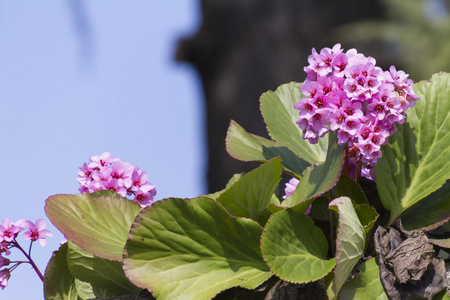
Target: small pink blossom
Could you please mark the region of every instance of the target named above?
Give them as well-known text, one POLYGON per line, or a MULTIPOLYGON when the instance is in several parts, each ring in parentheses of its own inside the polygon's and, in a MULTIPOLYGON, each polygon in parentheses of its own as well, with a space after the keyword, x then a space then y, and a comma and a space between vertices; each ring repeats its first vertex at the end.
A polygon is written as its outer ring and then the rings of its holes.
POLYGON ((101 168, 117 160, 113 157, 111 155, 109 152, 105 152, 100 155, 96 156, 92 156, 90 160, 89 167, 93 169, 98 168, 100 169, 101 168))
POLYGON ((37 240, 41 246, 45 246, 47 242, 46 237, 53 237, 53 235, 49 230, 45 229, 46 225, 45 221, 41 218, 37 220, 35 224, 34 223, 30 221, 26 221, 25 224, 28 230, 23 234, 23 238, 26 240, 36 241, 37 240))
POLYGON ((156 194, 156 192, 154 189, 148 192, 140 190, 136 191, 134 200, 138 202, 141 206, 141 207, 145 207, 151 205, 156 194))
POLYGON ((8 281, 10 277, 10 273, 9 269, 4 269, 0 270, 0 285, 2 289, 2 290, 8 285, 8 281))
POLYGON ((300 181, 296 178, 291 178, 287 184, 286 182, 285 195, 281 198, 285 199, 292 194, 293 194, 299 182, 300 181))
POLYGON ((148 177, 147 173, 140 170, 139 167, 121 161, 120 159, 112 157, 108 151, 98 156, 91 156, 88 163, 85 163, 82 167, 78 169, 78 181, 80 185, 79 191, 91 193, 101 190, 111 190, 124 197, 129 196, 134 196, 134 200, 138 201, 143 206, 150 205, 153 201, 156 194, 155 186, 148 182, 148 177))
POLYGON ((18 233, 24 229, 23 224, 24 220, 20 220, 15 223, 12 223, 10 219, 6 218, 0 226, 0 242, 5 241, 7 242, 11 242, 18 234, 18 233))

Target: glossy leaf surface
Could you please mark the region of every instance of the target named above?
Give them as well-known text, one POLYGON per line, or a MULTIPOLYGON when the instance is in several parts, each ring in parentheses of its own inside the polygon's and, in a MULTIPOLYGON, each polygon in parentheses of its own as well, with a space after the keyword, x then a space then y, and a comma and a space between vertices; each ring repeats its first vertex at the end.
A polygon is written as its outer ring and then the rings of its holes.
POLYGON ((339 218, 339 222, 336 241, 336 264, 334 280, 334 292, 337 294, 350 275, 354 267, 358 262, 364 253, 365 239, 365 232, 355 211, 351 200, 347 197, 340 197, 329 203, 329 208, 338 212, 339 218))
POLYGON ((122 266, 122 262, 112 261, 97 257, 90 253, 85 251, 68 240, 67 263, 70 271, 73 276, 80 280, 91 283, 99 287, 107 290, 111 295, 120 295, 138 293, 140 289, 131 283, 125 275, 122 266))
POLYGON ((299 111, 294 108, 294 104, 300 101, 303 96, 300 91, 300 83, 291 82, 280 86, 275 92, 269 91, 263 94, 260 99, 261 111, 269 133, 274 140, 286 146, 298 156, 305 160, 310 164, 319 163, 324 161, 326 157, 328 140, 326 136, 320 139, 318 144, 312 145, 308 141, 303 139, 301 131, 295 122, 299 119, 299 111))
POLYGON ((296 155, 289 149, 285 146, 277 142, 246 132, 239 124, 234 121, 231 121, 227 134, 226 141, 227 152, 233 157, 239 160, 246 161, 259 161, 263 162, 279 156, 283 159, 283 168, 293 173, 300 175, 310 164, 296 155))
POLYGON ((246 174, 218 197, 217 201, 223 205, 227 209, 230 214, 234 216, 250 218, 256 221, 258 221, 260 214, 271 202, 274 191, 281 179, 282 168, 280 158, 275 158, 246 174))
POLYGON ((124 269, 127 276, 137 286, 151 290, 154 296, 160 299, 209 299, 221 291, 237 286, 253 289, 269 278, 272 274, 262 258, 259 245, 262 228, 258 223, 249 219, 232 217, 218 202, 208 198, 200 197, 193 199, 184 199, 170 198, 156 202, 150 207, 145 208, 137 217, 131 229, 124 254, 124 269))
POLYGON ((84 193, 75 195, 57 195, 49 197, 46 201, 45 211, 48 217, 57 228, 73 242, 83 249, 95 255, 106 259, 118 261, 122 261, 122 255, 130 227, 141 208, 138 203, 121 197, 93 197, 88 194, 84 193))
POLYGON ((261 238, 261 249, 264 259, 275 274, 282 279, 289 282, 298 283, 305 283, 317 280, 325 276, 332 270, 336 263, 335 258, 327 259, 328 243, 323 233, 308 216, 288 208, 273 215, 267 223, 263 234, 261 238))
POLYGON ((450 177, 450 121, 450 73, 439 73, 433 75, 429 82, 425 80, 414 85, 414 90, 421 99, 417 101, 414 108, 407 110, 407 122, 398 126, 398 132, 389 138, 389 144, 382 147, 382 156, 375 168, 377 185, 381 200, 386 209, 391 211, 390 221, 391 225, 405 210, 423 199, 440 188, 450 177))
POLYGON ((354 299, 379 300, 390 300, 385 292, 381 281, 379 276, 379 268, 374 257, 359 266, 360 273, 354 278, 345 284, 340 291, 338 298, 339 300, 354 299))
POLYGON ((78 300, 78 296, 75 284, 75 279, 70 272, 67 266, 67 244, 63 244, 59 250, 53 252, 52 256, 47 266, 45 271, 44 282, 44 296, 46 300, 78 300))
POLYGON ((290 207, 298 204, 306 200, 319 195, 333 188, 339 180, 342 168, 344 156, 344 146, 338 145, 336 134, 330 134, 329 143, 326 162, 320 164, 311 166, 306 169, 301 178, 294 193, 285 199, 281 205, 284 207, 290 207))

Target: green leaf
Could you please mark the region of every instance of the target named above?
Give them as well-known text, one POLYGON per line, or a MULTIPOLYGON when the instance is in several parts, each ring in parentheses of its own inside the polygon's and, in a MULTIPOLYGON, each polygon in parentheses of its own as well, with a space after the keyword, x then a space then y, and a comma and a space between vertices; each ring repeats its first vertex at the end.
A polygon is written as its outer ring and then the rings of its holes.
POLYGON ((332 299, 334 300, 336 296, 334 290, 334 274, 335 273, 331 272, 330 273, 326 275, 324 279, 325 283, 325 287, 328 298, 328 299, 332 299))
POLYGON ((429 242, 432 244, 436 245, 440 247, 450 249, 450 240, 449 238, 445 239, 433 239, 429 238, 429 242))
POLYGON ((58 251, 54 251, 45 271, 44 282, 44 292, 46 300, 78 300, 78 296, 74 281, 75 280, 69 270, 67 266, 67 262, 66 258, 67 254, 67 244, 63 244, 58 251))
POLYGON ((340 176, 344 158, 344 146, 338 145, 336 134, 332 133, 329 138, 329 143, 326 161, 323 163, 309 167, 305 171, 300 179, 295 192, 284 200, 281 205, 284 207, 290 207, 323 193, 333 188, 336 184, 340 176))
POLYGON ((330 201, 327 197, 323 196, 318 196, 320 197, 315 198, 311 206, 310 212, 308 216, 315 220, 324 221, 330 221, 330 211, 328 210, 328 206, 330 201))
POLYGON ((230 180, 228 182, 225 188, 221 190, 211 194, 210 194, 204 196, 215 200, 222 194, 227 190, 245 174, 243 173, 237 173, 239 174, 234 174, 230 180))
POLYGON ((355 207, 355 211, 363 227, 367 237, 369 234, 375 224, 375 223, 379 216, 374 207, 367 204, 360 204, 355 207))
POLYGON ((237 286, 254 289, 268 279, 272 274, 262 258, 259 247, 262 228, 254 221, 249 219, 232 217, 218 202, 208 198, 200 197, 193 199, 184 199, 170 198, 156 202, 151 206, 144 209, 137 217, 131 229, 124 253, 124 268, 126 276, 137 286, 151 290, 154 296, 159 299, 209 299, 221 291, 237 286))
POLYGON ((256 221, 258 221, 260 214, 271 202, 273 193, 278 184, 281 179, 282 168, 281 165, 281 158, 275 158, 246 174, 235 183, 217 198, 217 201, 225 207, 231 215, 236 216, 250 218, 256 221))
POLYGON ((342 288, 338 296, 339 300, 355 299, 376 300, 390 300, 385 292, 381 281, 379 276, 379 268, 374 257, 361 265, 358 268, 360 271, 359 275, 354 278, 346 283, 342 288))
POLYGON ((227 152, 236 159, 243 161, 258 161, 263 162, 278 156, 282 158, 283 162, 283 168, 290 172, 300 175, 310 164, 296 155, 284 145, 247 132, 239 124, 232 120, 227 133, 226 144, 227 152))
POLYGON ((410 207, 441 187, 450 177, 450 133, 450 73, 439 73, 432 76, 429 82, 423 81, 418 83, 413 87, 417 95, 421 97, 416 103, 414 108, 407 111, 407 122, 398 126, 398 132, 389 138, 389 144, 382 147, 382 156, 375 167, 377 185, 381 200, 386 209, 391 210, 390 225, 399 217, 404 210, 410 207))
POLYGON ((450 300, 450 296, 447 292, 446 289, 444 289, 433 297, 432 300, 450 300))
POLYGON ((284 209, 284 208, 279 206, 279 204, 270 203, 261 213, 259 218, 258 223, 263 227, 264 227, 270 217, 275 213, 284 209))
POLYGON ((329 208, 338 212, 339 216, 339 222, 336 243, 336 264, 334 280, 334 288, 335 294, 338 294, 343 284, 346 282, 354 267, 358 262, 364 253, 365 239, 365 232, 356 213, 351 200, 347 197, 340 197, 329 203, 329 208))
POLYGON ((114 294, 107 291, 107 290, 100 288, 96 286, 91 283, 85 282, 75 278, 75 284, 78 296, 80 298, 84 300, 94 299, 106 297, 111 296, 115 295, 114 294))
POLYGON ((435 192, 429 195, 424 199, 403 212, 401 216, 402 224, 405 229, 410 231, 419 229, 424 230, 430 230, 438 227, 450 219, 450 181, 447 181, 442 187, 435 192))
POLYGON ((75 278, 90 283, 107 290, 110 294, 119 295, 138 293, 140 289, 131 283, 125 275, 122 266, 121 262, 107 260, 96 256, 84 250, 77 246, 69 240, 68 242, 69 246, 67 256, 67 263, 70 271, 75 278))
POLYGON ((292 82, 280 86, 275 92, 269 91, 263 94, 260 99, 261 111, 269 133, 274 140, 286 146, 298 156, 311 164, 318 163, 325 161, 328 141, 326 136, 320 139, 318 143, 314 145, 303 139, 301 131, 295 122, 299 119, 299 111, 294 108, 294 104, 300 101, 303 96, 300 91, 301 83, 292 82))
POLYGON ((313 221, 307 216, 292 209, 288 208, 273 215, 267 223, 261 238, 261 251, 264 259, 271 269, 277 276, 286 281, 296 283, 305 283, 317 280, 327 275, 333 268, 336 262, 335 258, 327 260, 328 247, 328 243, 322 231, 314 225, 313 221))
POLYGON ((336 197, 346 196, 350 198, 351 200, 357 204, 368 204, 368 200, 366 196, 360 186, 347 175, 342 173, 340 178, 338 182, 335 187, 336 197))
POLYGON ((124 198, 113 190, 100 190, 92 193, 90 193, 91 197, 111 197, 124 198))
POLYGON ((118 261, 122 261, 122 255, 130 227, 141 208, 138 203, 121 197, 93 197, 88 194, 84 193, 75 195, 56 195, 49 197, 46 201, 45 211, 47 216, 56 227, 73 242, 83 249, 95 255, 106 259, 118 261))

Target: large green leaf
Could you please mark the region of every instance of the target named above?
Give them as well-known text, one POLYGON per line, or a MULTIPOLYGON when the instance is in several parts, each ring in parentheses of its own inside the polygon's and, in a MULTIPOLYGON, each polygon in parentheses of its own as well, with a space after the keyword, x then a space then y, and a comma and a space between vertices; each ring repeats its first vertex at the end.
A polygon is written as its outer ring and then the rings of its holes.
POLYGON ((114 293, 108 292, 107 290, 100 288, 96 286, 91 283, 85 282, 75 278, 75 284, 78 296, 80 298, 84 300, 87 300, 101 298, 112 296, 114 296, 114 293))
POLYGON ((67 244, 63 244, 58 251, 54 251, 45 271, 44 282, 44 294, 46 300, 78 300, 78 296, 77 291, 75 285, 75 279, 70 272, 67 266, 67 262, 66 258, 67 254, 67 244))
POLYGON ((227 152, 233 157, 239 160, 246 161, 266 161, 278 156, 282 158, 283 162, 283 166, 286 170, 299 175, 302 174, 306 167, 310 165, 309 163, 297 156, 285 146, 277 142, 249 133, 242 128, 239 124, 232 120, 227 133, 226 144, 227 152))
POLYGON ((122 261, 122 255, 130 227, 141 208, 138 203, 121 197, 93 197, 88 194, 84 193, 75 195, 57 195, 49 197, 46 201, 45 211, 47 216, 56 227, 73 242, 83 249, 95 255, 106 259, 118 261, 122 261))
POLYGON ((375 224, 379 216, 374 207, 367 204, 360 204, 355 207, 355 211, 363 227, 366 234, 366 237, 368 237, 370 232, 375 224))
POLYGON ((364 252, 365 240, 365 232, 356 213, 350 198, 346 197, 341 197, 330 201, 329 208, 338 212, 339 218, 339 222, 336 241, 336 264, 334 280, 334 291, 337 295, 343 284, 346 282, 354 267, 362 256, 364 252))
POLYGON ((424 199, 403 212, 401 218, 403 227, 407 230, 414 230, 421 229, 430 230, 436 228, 450 219, 450 179, 439 189, 435 192, 429 195, 424 199))
POLYGON ((337 184, 336 185, 335 189, 336 197, 346 196, 350 198, 351 200, 357 204, 368 204, 368 200, 361 187, 346 174, 341 174, 341 175, 337 184))
POLYGON ((414 108, 407 111, 407 122, 398 126, 398 132, 389 138, 389 144, 382 147, 383 156, 379 160, 375 168, 377 185, 381 200, 386 209, 391 210, 390 225, 399 217, 404 210, 410 207, 441 187, 450 177, 450 125, 450 73, 439 73, 432 76, 429 82, 423 81, 416 84, 413 88, 421 99, 417 101, 414 108))
POLYGON ((255 221, 249 219, 232 217, 220 204, 210 198, 200 197, 193 199, 183 199, 171 198, 159 201, 146 208, 136 217, 136 221, 133 225, 124 251, 124 268, 126 276, 135 284, 143 288, 150 289, 158 299, 209 299, 220 292, 235 286, 239 286, 250 289, 255 288, 269 278, 272 274, 262 258, 259 246, 262 229, 255 221))
POLYGON ((227 190, 243 176, 246 175, 243 173, 236 173, 238 174, 234 174, 231 179, 227 183, 225 188, 221 190, 210 194, 204 195, 206 197, 211 198, 216 200, 221 195, 227 190))
POLYGON ((300 101, 303 96, 300 91, 301 83, 292 82, 280 86, 275 92, 269 91, 263 94, 260 99, 261 111, 269 133, 274 140, 286 146, 298 156, 302 158, 306 161, 311 164, 322 162, 325 160, 327 148, 327 136, 320 138, 318 144, 312 145, 308 141, 303 139, 301 131, 295 122, 299 119, 299 111, 294 108, 294 104, 300 101))
POLYGON ((333 268, 336 262, 335 258, 327 259, 328 243, 322 231, 314 225, 313 221, 303 213, 299 213, 290 208, 288 208, 273 215, 267 223, 263 234, 261 238, 261 251, 264 258, 270 268, 277 276, 286 281, 296 283, 305 283, 317 280, 328 274, 333 268))
POLYGON ((379 268, 374 257, 358 267, 360 272, 356 277, 346 283, 342 288, 339 293, 338 298, 340 300, 355 299, 376 300, 390 300, 384 290, 381 280, 380 281, 379 268))
POLYGON ((90 253, 85 251, 68 240, 69 247, 67 257, 67 263, 70 271, 74 277, 80 280, 91 283, 99 287, 107 290, 109 294, 120 295, 138 293, 141 289, 132 284, 125 275, 122 266, 122 262, 111 261, 95 256, 90 253))
POLYGON ((258 221, 260 214, 271 202, 273 193, 278 184, 281 179, 282 168, 281 165, 281 158, 273 158, 273 159, 254 170, 246 174, 236 182, 228 189, 217 198, 217 201, 223 205, 232 216, 246 217, 258 221))
POLYGON ((295 192, 284 200, 281 205, 284 207, 290 207, 321 194, 333 188, 339 179, 342 169, 344 158, 344 146, 338 145, 337 138, 335 133, 330 133, 327 157, 325 162, 307 168, 300 179, 295 192))

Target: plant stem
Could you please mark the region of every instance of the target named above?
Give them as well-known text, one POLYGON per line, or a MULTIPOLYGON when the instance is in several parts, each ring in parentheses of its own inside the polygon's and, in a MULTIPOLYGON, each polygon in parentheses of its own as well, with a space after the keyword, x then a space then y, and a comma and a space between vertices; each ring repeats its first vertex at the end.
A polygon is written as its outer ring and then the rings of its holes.
POLYGON ((26 253, 16 240, 14 240, 14 246, 18 248, 26 257, 27 258, 29 263, 30 263, 37 274, 43 283, 44 279, 44 278, 42 274, 34 262, 29 254, 31 254, 31 245, 34 242, 31 242, 29 252, 30 250, 30 253, 28 254, 26 253))
POLYGON ((360 182, 361 174, 362 166, 361 155, 358 161, 358 166, 356 174, 356 182, 359 186, 360 182))
MULTIPOLYGON (((330 216, 330 244, 332 255, 333 257, 335 254, 335 238, 334 229, 333 214, 333 210, 329 210, 330 216)), ((333 199, 332 190, 328 191, 329 202, 331 202, 333 199)))
POLYGON ((335 236, 334 231, 333 210, 329 210, 330 214, 330 231, 331 249, 332 257, 334 257, 335 253, 335 236))
MULTIPOLYGON (((346 145, 344 151, 344 162, 343 169, 342 173, 348 175, 349 175, 349 171, 348 158, 348 151, 349 153, 348 145, 346 145)), ((331 202, 331 199, 330 200, 331 202)))

